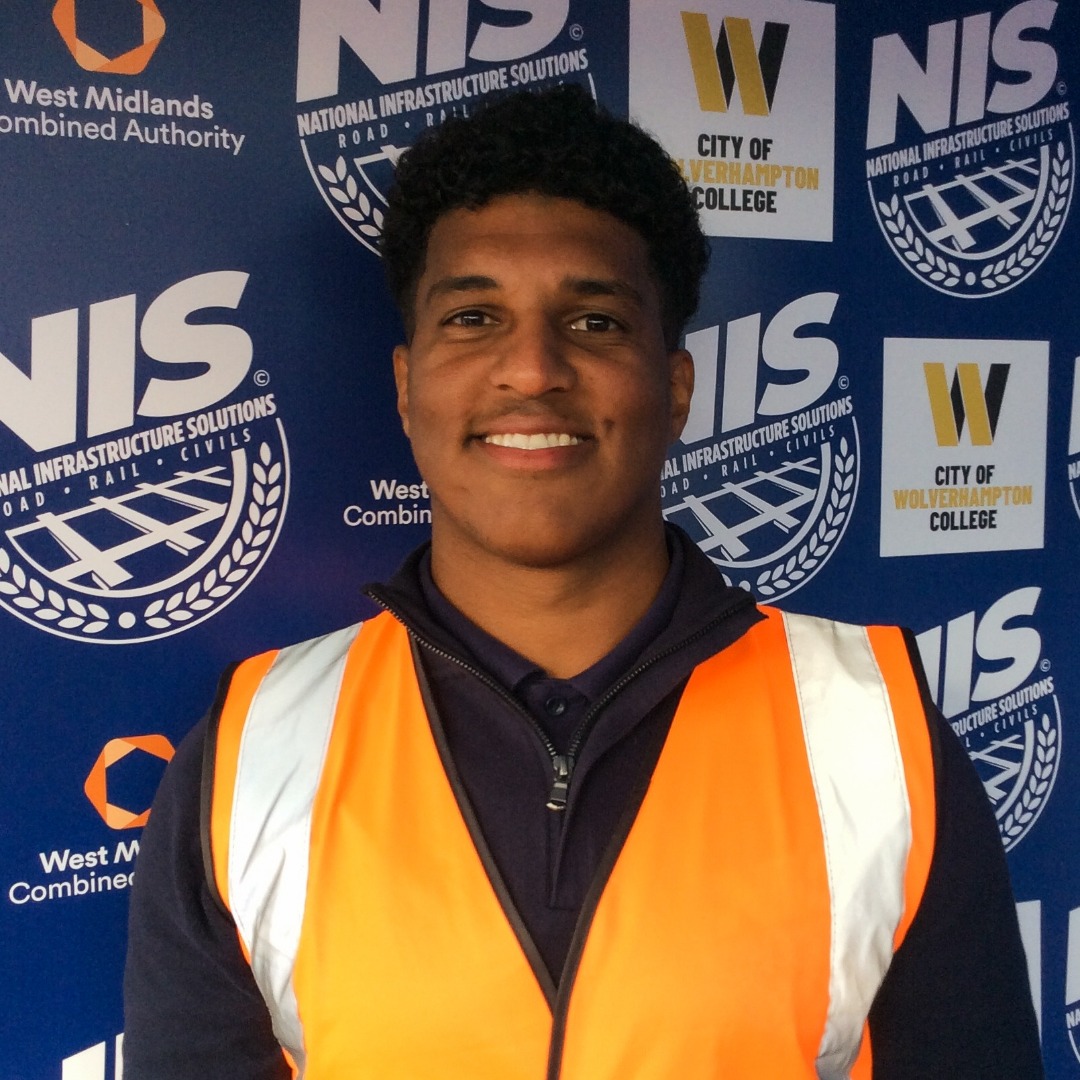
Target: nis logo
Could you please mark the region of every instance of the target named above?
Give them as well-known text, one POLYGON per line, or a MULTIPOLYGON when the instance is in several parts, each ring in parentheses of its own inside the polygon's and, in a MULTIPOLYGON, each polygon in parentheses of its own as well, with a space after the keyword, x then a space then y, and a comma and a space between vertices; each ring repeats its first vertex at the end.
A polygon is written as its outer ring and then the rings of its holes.
POLYGON ((912 273, 937 290, 965 297, 988 296, 1019 284, 1042 263, 1062 231, 1070 203, 1074 178, 1075 146, 1065 85, 1058 81, 1058 55, 1051 36, 1058 5, 1054 0, 1024 0, 1001 13, 984 12, 928 25, 924 44, 912 48, 896 33, 874 40, 866 141, 868 186, 879 223, 895 253, 912 273), (900 131, 900 103, 911 117, 900 131))
MULTIPOLYGON (((150 302, 140 316, 137 295, 128 294, 53 313, 31 319, 29 365, 0 354, 0 442, 13 445, 0 476, 0 606, 34 626, 81 641, 135 641, 175 633, 210 616, 248 585, 274 544, 284 512, 287 489, 287 453, 273 393, 244 394, 255 352, 252 340, 240 326, 208 320, 206 311, 238 309, 249 275, 237 270, 197 275, 172 285, 150 302)), ((263 370, 252 379, 261 388, 270 380, 263 370)))
POLYGON ((1069 913, 1065 1000, 1066 1014, 1066 1028, 1070 1044, 1077 1061, 1080 1062, 1080 906, 1069 913))
POLYGON ((715 326, 686 335, 686 347, 694 357, 697 375, 694 400, 682 440, 685 450, 667 460, 661 485, 666 517, 684 527, 730 580, 771 600, 796 590, 820 570, 840 540, 853 508, 858 479, 858 434, 847 375, 839 375, 840 355, 831 339, 808 332, 810 327, 830 325, 839 298, 837 293, 820 292, 795 299, 764 323, 760 312, 728 322, 721 364, 720 327, 715 326))
POLYGON ((298 133, 311 176, 329 209, 354 237, 376 254, 386 197, 399 156, 423 130, 454 114, 466 115, 483 100, 508 91, 572 80, 592 83, 582 26, 570 23, 570 0, 501 0, 484 3, 467 0, 384 0, 377 6, 369 0, 301 0, 296 92, 298 133))
MULTIPOLYGON (((185 414, 212 405, 237 388, 250 368, 254 349, 249 334, 235 326, 189 324, 186 317, 209 307, 237 309, 249 275, 230 270, 193 277, 170 287, 147 306, 140 323, 137 319, 137 296, 132 294, 90 304, 87 314, 86 398, 83 428, 89 438, 131 427, 136 416, 158 418, 185 414), (150 377, 136 407, 136 348, 140 343, 147 358, 168 365, 198 364, 204 371, 184 379, 150 377)), ((30 376, 0 353, 0 421, 33 450, 41 452, 74 442, 78 434, 78 406, 80 310, 74 308, 31 319, 30 376)))
POLYGON ((1029 831, 1048 800, 1060 763, 1061 717, 1049 660, 1042 655, 1042 637, 1032 621, 1042 590, 1035 586, 1017 589, 1002 596, 981 614, 973 611, 952 618, 945 626, 933 627, 916 636, 932 696, 958 736, 964 741, 994 808, 1006 850, 1015 846, 1029 831))
POLYGON ((570 0, 517 0, 513 2, 470 3, 466 0, 424 3, 426 34, 421 38, 421 0, 384 0, 377 8, 368 0, 301 0, 297 92, 300 103, 338 94, 340 45, 344 43, 382 86, 464 70, 468 60, 496 64, 529 56, 550 45, 563 29, 569 14, 570 0), (514 26, 486 21, 484 8, 510 13, 515 19, 514 26), (470 24, 475 28, 470 38, 470 24))

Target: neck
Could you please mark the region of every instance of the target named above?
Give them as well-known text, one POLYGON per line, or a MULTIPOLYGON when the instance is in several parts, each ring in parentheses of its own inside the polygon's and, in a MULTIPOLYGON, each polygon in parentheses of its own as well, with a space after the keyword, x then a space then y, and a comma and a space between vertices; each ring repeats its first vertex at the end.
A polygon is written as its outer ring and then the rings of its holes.
POLYGON ((557 566, 523 566, 485 552, 453 550, 454 545, 440 544, 437 529, 432 536, 432 573, 436 584, 446 598, 475 624, 555 677, 568 679, 591 666, 614 648, 640 620, 658 593, 670 562, 661 521, 648 537, 589 553, 557 566))

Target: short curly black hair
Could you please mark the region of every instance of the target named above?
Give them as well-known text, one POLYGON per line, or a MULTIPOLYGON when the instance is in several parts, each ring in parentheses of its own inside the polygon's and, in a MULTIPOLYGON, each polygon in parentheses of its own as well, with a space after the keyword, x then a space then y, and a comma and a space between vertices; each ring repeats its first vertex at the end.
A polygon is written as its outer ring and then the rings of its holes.
POLYGON ((388 281, 410 337, 413 331, 415 292, 424 267, 428 237, 439 217, 455 208, 477 209, 500 195, 531 193, 569 199, 606 212, 635 229, 643 237, 660 290, 664 338, 672 349, 697 306, 700 284, 710 252, 690 194, 674 162, 652 137, 630 122, 611 116, 579 84, 564 84, 551 89, 513 93, 484 106, 471 117, 452 117, 425 132, 399 160, 387 211, 380 246, 388 281))

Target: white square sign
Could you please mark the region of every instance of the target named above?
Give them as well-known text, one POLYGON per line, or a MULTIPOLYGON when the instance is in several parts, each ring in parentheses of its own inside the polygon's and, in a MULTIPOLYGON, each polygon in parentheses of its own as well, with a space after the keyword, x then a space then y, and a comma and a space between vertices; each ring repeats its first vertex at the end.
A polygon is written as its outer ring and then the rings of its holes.
POLYGON ((880 555, 891 556, 1030 549, 1043 547, 1049 343, 1040 341, 976 340, 893 338, 884 341, 880 555))
POLYGON ((835 94, 835 11, 832 5, 811 0, 632 0, 630 8, 629 100, 631 117, 655 135, 677 162, 695 197, 704 231, 710 235, 831 241, 833 225, 835 94))

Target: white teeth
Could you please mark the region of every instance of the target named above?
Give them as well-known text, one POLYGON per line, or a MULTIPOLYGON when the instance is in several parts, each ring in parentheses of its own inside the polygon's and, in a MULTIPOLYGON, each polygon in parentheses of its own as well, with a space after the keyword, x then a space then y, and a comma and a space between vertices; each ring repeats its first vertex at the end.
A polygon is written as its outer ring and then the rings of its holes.
POLYGON ((574 445, 578 445, 582 440, 575 436, 565 433, 540 433, 536 434, 506 433, 485 436, 483 441, 490 444, 517 449, 532 450, 574 445))

